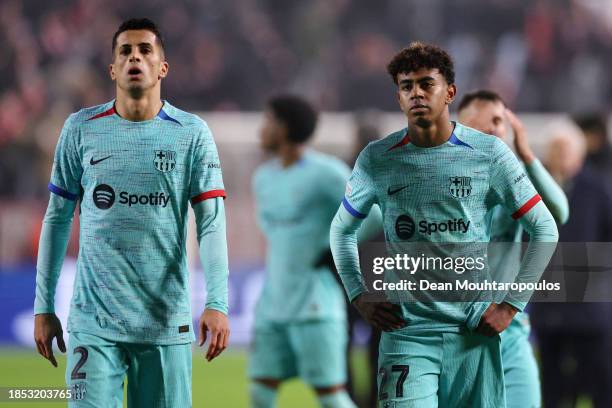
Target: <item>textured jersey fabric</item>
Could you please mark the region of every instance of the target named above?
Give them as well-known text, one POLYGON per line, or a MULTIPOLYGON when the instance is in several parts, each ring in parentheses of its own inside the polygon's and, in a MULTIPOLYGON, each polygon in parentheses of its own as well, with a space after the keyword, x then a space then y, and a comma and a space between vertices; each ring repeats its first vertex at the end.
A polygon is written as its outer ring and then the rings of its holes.
MULTIPOLYGON (((56 151, 49 189, 52 195, 44 223, 38 262, 35 313, 53 312, 54 293, 65 248, 60 239, 65 235, 60 227, 59 242, 50 242, 58 233, 45 234, 45 228, 54 232, 53 225, 69 222, 78 200, 80 211, 80 238, 76 277, 67 330, 88 333, 117 341, 163 344, 175 344, 189 342, 195 338, 192 327, 185 244, 189 201, 194 208, 209 198, 220 202, 212 206, 217 215, 223 216, 221 197, 225 196, 218 154, 211 132, 204 121, 165 102, 162 109, 154 119, 138 122, 127 121, 117 114, 112 101, 106 104, 82 110, 70 116, 64 125, 56 151)), ((227 255, 224 260, 214 259, 217 255, 209 253, 214 270, 207 270, 208 297, 207 306, 227 313, 227 255)), ((213 223, 224 241, 225 219, 213 223)), ((211 222, 200 215, 200 222, 211 222)), ((204 270, 208 266, 203 258, 204 270)))
POLYGON ((314 151, 306 151, 301 160, 284 169, 278 159, 270 160, 258 168, 253 178, 253 188, 257 209, 257 221, 267 241, 266 270, 266 279, 256 310, 257 324, 267 322, 291 322, 316 319, 345 319, 345 307, 342 290, 332 273, 325 267, 314 267, 319 257, 329 246, 329 228, 334 215, 341 201, 350 171, 346 165, 336 158, 314 151))
MULTIPOLYGON (((347 193, 332 226, 332 248, 339 271, 351 300, 366 290, 359 268, 353 231, 359 225, 348 226, 353 222, 362 218, 373 204, 378 204, 381 209, 389 254, 401 253, 407 242, 460 243, 485 243, 489 241, 490 210, 501 204, 514 219, 520 219, 529 232, 540 225, 539 238, 556 242, 556 230, 552 218, 518 160, 503 142, 457 123, 448 141, 436 147, 422 148, 411 143, 408 130, 404 129, 369 145, 360 154, 347 187, 347 193)), ((403 316, 409 324, 406 329, 458 330, 466 325, 473 330, 488 305, 482 302, 466 303, 439 302, 402 304, 403 316)), ((538 262, 534 262, 535 254, 533 250, 524 258, 521 279, 531 282, 536 281, 550 257, 542 256, 538 262)), ((505 300, 522 310, 525 304, 524 297, 514 298, 510 292, 505 300)))

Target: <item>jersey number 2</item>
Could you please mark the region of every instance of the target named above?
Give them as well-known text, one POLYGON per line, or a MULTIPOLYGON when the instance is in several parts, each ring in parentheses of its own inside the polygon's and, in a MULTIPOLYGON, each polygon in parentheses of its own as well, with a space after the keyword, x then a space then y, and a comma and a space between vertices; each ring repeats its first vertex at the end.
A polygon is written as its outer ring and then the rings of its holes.
POLYGON ((80 368, 84 365, 88 357, 88 352, 86 348, 79 346, 74 349, 74 354, 80 353, 81 356, 71 373, 71 379, 75 380, 76 379, 86 379, 86 372, 79 372, 80 368))

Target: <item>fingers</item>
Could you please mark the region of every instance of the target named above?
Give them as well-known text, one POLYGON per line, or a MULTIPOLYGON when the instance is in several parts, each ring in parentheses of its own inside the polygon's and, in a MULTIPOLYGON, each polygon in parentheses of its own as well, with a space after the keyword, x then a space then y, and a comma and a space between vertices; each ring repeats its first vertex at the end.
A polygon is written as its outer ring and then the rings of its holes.
POLYGON ((67 352, 66 351, 66 346, 63 338, 63 334, 61 331, 57 337, 57 342, 59 350, 63 353, 67 352))
POLYGON ((206 341, 207 337, 207 333, 208 329, 206 324, 203 319, 200 321, 199 330, 199 347, 203 346, 206 341))
POLYGON ((228 340, 229 336, 229 330, 226 329, 221 331, 220 336, 220 341, 218 345, 218 350, 211 360, 215 358, 221 354, 227 347, 228 340))
POLYGON ((498 333, 487 323, 481 321, 478 327, 477 328, 477 333, 490 337, 491 337, 498 333))
POLYGON ((42 348, 42 346, 38 340, 35 341, 38 353, 42 356, 46 358, 45 354, 42 348))
POLYGON ((207 361, 211 361, 217 354, 219 346, 220 348, 221 335, 221 331, 216 331, 216 330, 211 333, 210 342, 207 352, 206 357, 207 361))
POLYGON ((57 362, 53 354, 52 345, 52 337, 48 337, 45 341, 41 342, 41 344, 44 354, 45 358, 49 360, 54 367, 57 367, 57 362))
POLYGON ((394 328, 401 328, 404 324, 403 320, 393 313, 380 309, 378 309, 375 313, 374 317, 381 322, 382 322, 387 326, 394 328))
POLYGON ((382 302, 371 305, 373 309, 370 315, 370 322, 376 327, 384 331, 389 331, 399 329, 405 326, 405 321, 400 317, 401 313, 401 309, 399 305, 386 302, 382 302))
POLYGON ((53 353, 52 343, 54 338, 57 338, 58 347, 62 352, 66 352, 66 347, 63 337, 63 333, 60 321, 53 313, 44 313, 35 315, 35 323, 34 336, 38 352, 44 357, 49 360, 54 367, 57 367, 58 365, 53 353))
POLYGON ((210 342, 206 357, 208 361, 212 361, 213 359, 217 357, 227 348, 229 340, 229 328, 218 328, 211 333, 211 342, 210 342))

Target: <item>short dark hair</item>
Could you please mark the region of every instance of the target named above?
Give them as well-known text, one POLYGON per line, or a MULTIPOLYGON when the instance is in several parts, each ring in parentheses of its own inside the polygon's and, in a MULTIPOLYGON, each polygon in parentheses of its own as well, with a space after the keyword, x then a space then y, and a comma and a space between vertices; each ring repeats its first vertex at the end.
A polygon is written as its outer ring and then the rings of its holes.
POLYGON ((275 117, 286 125, 288 130, 288 138, 291 142, 298 143, 304 143, 311 137, 317 124, 318 114, 312 105, 303 98, 293 95, 279 95, 272 98, 268 101, 268 105, 275 117))
POLYGON ((477 100, 481 101, 494 102, 501 102, 504 106, 505 103, 502 97, 494 91, 485 89, 481 89, 466 93, 462 98, 458 106, 458 112, 466 108, 473 102, 477 100))
POLYGON ((164 43, 163 37, 157 25, 151 20, 147 18, 132 18, 123 22, 115 33, 112 40, 112 52, 113 56, 117 43, 117 39, 119 35, 123 32, 130 30, 146 30, 150 31, 155 34, 157 41, 163 52, 165 48, 164 43))
POLYGON ((605 136, 607 139, 607 125, 605 116, 601 114, 597 113, 591 113, 589 114, 584 114, 578 115, 574 117, 574 121, 583 132, 596 133, 605 136))
POLYGON ((445 79, 448 84, 454 84, 455 79, 454 66, 452 59, 448 53, 438 46, 416 42, 411 42, 408 47, 403 49, 397 54, 392 59, 387 66, 387 70, 396 84, 398 83, 397 76, 401 73, 407 73, 416 71, 422 68, 431 69, 438 69, 445 79))

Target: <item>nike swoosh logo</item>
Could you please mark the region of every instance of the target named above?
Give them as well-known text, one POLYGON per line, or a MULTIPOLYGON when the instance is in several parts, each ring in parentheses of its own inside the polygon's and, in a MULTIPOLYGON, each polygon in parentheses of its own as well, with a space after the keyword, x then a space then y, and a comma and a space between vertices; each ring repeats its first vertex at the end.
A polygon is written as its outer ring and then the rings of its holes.
POLYGON ((90 165, 95 165, 113 156, 111 155, 109 156, 108 156, 98 160, 94 160, 94 159, 92 156, 90 160, 90 165))
POLYGON ((387 191, 388 195, 392 195, 409 187, 409 185, 407 185, 396 189, 392 189, 390 186, 387 191))

